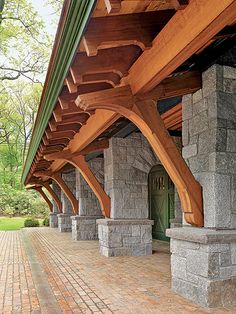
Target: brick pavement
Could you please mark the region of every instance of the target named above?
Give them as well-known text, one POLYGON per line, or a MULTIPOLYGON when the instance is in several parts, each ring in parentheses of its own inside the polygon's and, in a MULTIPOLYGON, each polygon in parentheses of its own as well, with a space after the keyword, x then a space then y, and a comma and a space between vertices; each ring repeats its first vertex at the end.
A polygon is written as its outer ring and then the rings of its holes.
POLYGON ((0 269, 1 273, 0 282, 0 313, 32 313, 36 314, 41 313, 59 314, 64 313, 167 313, 178 313, 182 314, 189 313, 236 313, 236 309, 207 310, 198 307, 170 291, 170 256, 165 246, 160 246, 158 251, 150 257, 123 257, 107 258, 99 255, 97 241, 71 241, 71 234, 61 233, 54 229, 46 228, 33 228, 15 232, 0 232, 0 269))

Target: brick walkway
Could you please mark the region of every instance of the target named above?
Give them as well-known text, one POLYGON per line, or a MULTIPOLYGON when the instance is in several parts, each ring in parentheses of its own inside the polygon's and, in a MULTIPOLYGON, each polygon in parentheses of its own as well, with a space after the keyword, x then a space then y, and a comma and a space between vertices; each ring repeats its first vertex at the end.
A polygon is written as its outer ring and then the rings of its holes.
POLYGON ((0 232, 0 313, 25 313, 48 313, 52 314, 69 313, 174 313, 236 313, 236 308, 228 309, 207 311, 196 306, 170 291, 170 284, 169 255, 165 247, 161 247, 156 253, 148 257, 126 257, 106 258, 99 255, 98 250, 98 242, 92 241, 75 242, 71 240, 71 234, 64 234, 49 228, 35 228, 17 232, 0 232))

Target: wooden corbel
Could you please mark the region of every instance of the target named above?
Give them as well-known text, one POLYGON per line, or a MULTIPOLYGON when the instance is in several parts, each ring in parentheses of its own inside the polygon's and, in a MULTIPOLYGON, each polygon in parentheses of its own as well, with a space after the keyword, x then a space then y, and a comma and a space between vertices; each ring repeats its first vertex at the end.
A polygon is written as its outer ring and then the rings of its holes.
POLYGON ((53 173, 49 171, 38 171, 33 174, 37 177, 47 177, 52 179, 58 184, 69 200, 71 204, 73 212, 76 215, 78 215, 79 208, 78 207, 78 201, 70 190, 69 188, 64 181, 59 173, 53 173))
POLYGON ((53 205, 47 196, 42 189, 42 186, 33 186, 26 189, 28 190, 32 190, 30 189, 36 190, 39 194, 40 192, 40 194, 46 202, 47 203, 51 213, 52 211, 53 213, 53 205))
POLYGON ((85 110, 96 109, 104 109, 119 113, 131 121, 138 127, 149 142, 152 148, 160 160, 176 187, 179 194, 186 221, 191 224, 201 227, 203 226, 203 210, 202 189, 200 185, 195 179, 166 129, 162 120, 156 108, 156 101, 145 99, 140 100, 137 96, 133 96, 130 86, 125 86, 119 88, 93 93, 78 96, 76 103, 79 107, 85 110))

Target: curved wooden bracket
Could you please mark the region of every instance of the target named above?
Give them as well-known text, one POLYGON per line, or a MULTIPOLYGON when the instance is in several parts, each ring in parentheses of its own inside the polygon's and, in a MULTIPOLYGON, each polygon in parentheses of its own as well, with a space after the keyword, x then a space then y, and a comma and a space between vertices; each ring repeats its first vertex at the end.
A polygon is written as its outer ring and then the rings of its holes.
POLYGON ((90 187, 97 197, 100 203, 102 210, 103 215, 107 218, 110 218, 111 201, 109 196, 106 193, 97 179, 92 172, 87 163, 85 160, 84 156, 81 155, 77 156, 72 156, 68 158, 62 158, 68 162, 78 169, 90 187))
POLYGON ((69 200, 72 206, 73 213, 76 215, 78 214, 79 208, 78 208, 79 206, 78 201, 70 190, 69 188, 64 181, 59 173, 54 173, 47 171, 38 171, 33 174, 37 177, 47 177, 52 179, 58 184, 69 200))
POLYGON ((141 130, 142 134, 146 137, 154 151, 162 163, 176 187, 179 194, 186 221, 192 225, 203 226, 203 210, 202 189, 200 185, 195 179, 172 139, 169 135, 159 114, 156 108, 156 102, 151 100, 141 100, 133 96, 129 86, 125 86, 120 88, 99 92, 81 95, 77 98, 76 103, 79 107, 86 110, 95 109, 104 109, 119 113, 127 118, 131 121, 141 130))
POLYGON ((48 182, 42 182, 42 184, 49 193, 55 202, 57 206, 59 213, 62 213, 62 203, 61 201, 55 192, 51 187, 48 182))
POLYGON ((58 184, 69 200, 71 204, 73 212, 76 215, 78 215, 79 210, 78 201, 73 194, 69 188, 64 181, 59 173, 55 173, 51 175, 51 178, 58 184))
POLYGON ((49 183, 49 182, 46 181, 34 180, 33 179, 32 184, 35 184, 36 187, 40 187, 41 185, 43 187, 48 191, 52 198, 55 202, 57 206, 59 214, 60 213, 62 213, 62 205, 61 201, 57 195, 51 187, 49 183))
POLYGON ((47 196, 42 189, 42 186, 34 186, 29 188, 28 189, 28 190, 33 189, 37 191, 39 194, 40 192, 40 194, 46 202, 47 203, 51 213, 52 211, 53 213, 53 205, 47 196))

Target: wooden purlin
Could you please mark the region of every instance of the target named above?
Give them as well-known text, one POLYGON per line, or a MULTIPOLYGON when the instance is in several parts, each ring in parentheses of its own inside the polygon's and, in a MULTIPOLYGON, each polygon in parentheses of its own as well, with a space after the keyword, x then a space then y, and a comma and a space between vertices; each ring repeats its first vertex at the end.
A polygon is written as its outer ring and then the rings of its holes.
POLYGON ((198 226, 203 226, 203 215, 202 192, 201 186, 195 179, 178 150, 175 144, 165 128, 164 124, 156 108, 156 103, 152 100, 141 100, 133 95, 129 86, 119 88, 80 96, 76 100, 77 105, 82 109, 106 109, 120 114, 124 116, 134 123, 140 130, 144 136, 145 136, 175 185, 179 194, 186 221, 191 224, 198 226))

